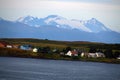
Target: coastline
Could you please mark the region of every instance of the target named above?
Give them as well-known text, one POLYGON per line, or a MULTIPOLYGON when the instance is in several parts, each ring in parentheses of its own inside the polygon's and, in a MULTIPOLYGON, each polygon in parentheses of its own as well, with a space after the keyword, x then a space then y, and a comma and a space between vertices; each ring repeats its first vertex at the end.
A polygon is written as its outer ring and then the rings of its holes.
POLYGON ((14 57, 25 58, 29 58, 42 59, 57 60, 62 60, 73 61, 77 61, 92 62, 96 62, 105 63, 120 64, 120 59, 116 59, 112 58, 111 59, 107 58, 89 58, 77 56, 78 57, 71 57, 65 56, 55 53, 36 53, 29 51, 17 49, 5 48, 0 48, 0 57, 14 57))

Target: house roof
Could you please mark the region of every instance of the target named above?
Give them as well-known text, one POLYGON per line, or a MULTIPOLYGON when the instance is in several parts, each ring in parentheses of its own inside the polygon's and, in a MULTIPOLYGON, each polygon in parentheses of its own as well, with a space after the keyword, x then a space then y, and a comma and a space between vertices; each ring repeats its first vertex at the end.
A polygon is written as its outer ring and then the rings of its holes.
POLYGON ((78 52, 76 51, 71 51, 72 54, 78 54, 78 52))
POLYGON ((6 46, 8 44, 5 42, 0 42, 0 46, 6 46))

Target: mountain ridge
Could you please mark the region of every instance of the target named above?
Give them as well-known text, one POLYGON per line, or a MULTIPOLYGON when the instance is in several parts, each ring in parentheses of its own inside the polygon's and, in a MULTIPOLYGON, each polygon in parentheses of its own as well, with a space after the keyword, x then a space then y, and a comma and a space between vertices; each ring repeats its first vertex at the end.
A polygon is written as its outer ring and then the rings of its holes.
POLYGON ((91 32, 95 32, 96 33, 102 31, 110 31, 110 29, 109 29, 103 24, 101 22, 94 18, 92 18, 89 20, 84 20, 86 21, 80 20, 75 20, 77 21, 73 20, 69 20, 63 17, 56 15, 50 15, 44 18, 35 18, 31 16, 26 16, 23 20, 23 21, 16 20, 18 21, 16 22, 20 22, 26 24, 30 26, 39 26, 37 27, 47 25, 51 25, 61 28, 74 29, 78 29, 82 31, 91 32), (98 23, 97 24, 97 25, 94 24, 98 23), (95 28, 93 28, 94 25, 95 28), (28 18, 30 19, 27 19, 28 18))
MULTIPOLYGON (((67 19, 60 16, 54 15, 53 14, 52 19, 51 16, 43 18, 32 17, 30 16, 29 15, 28 20, 21 22, 16 20, 15 22, 11 21, 9 21, 2 19, 0 21, 0 38, 32 38, 47 39, 52 40, 69 41, 87 41, 94 42, 111 43, 120 43, 120 33, 113 31, 104 26, 105 25, 94 18, 92 19, 93 21, 90 20, 90 21, 71 20, 67 20, 67 19), (76 25, 80 23, 89 24, 87 27, 91 28, 92 27, 95 31, 96 32, 91 32, 88 30, 89 31, 82 30, 85 29, 80 27, 82 26, 78 26, 81 28, 79 29, 75 26, 76 27, 72 26, 71 28, 71 25, 75 25, 73 23, 76 25), (48 24, 44 21, 48 20, 48 22, 48 24), (100 25, 99 24, 102 25, 102 29, 100 25), (63 20, 63 23, 60 21, 63 20), (68 24, 63 24, 64 23, 68 23, 68 24), (99 27, 96 29, 94 28, 99 27), (47 19, 51 19, 50 20, 49 20, 47 19), (61 24, 59 24, 60 22, 61 24), (100 27, 100 29, 98 28, 100 27), (59 21, 56 21, 57 20, 59 21), (64 22, 65 21, 67 22, 64 22), (70 25, 69 23, 70 22, 70 25), (90 25, 91 24, 93 25, 90 25), (98 30, 100 31, 97 31, 98 30)), ((82 27, 84 27, 83 25, 82 27)))

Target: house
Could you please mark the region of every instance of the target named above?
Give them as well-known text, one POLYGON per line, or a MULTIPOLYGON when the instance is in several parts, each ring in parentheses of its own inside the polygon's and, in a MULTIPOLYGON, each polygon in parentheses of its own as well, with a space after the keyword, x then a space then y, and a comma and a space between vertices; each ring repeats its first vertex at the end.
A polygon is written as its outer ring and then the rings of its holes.
POLYGON ((68 51, 66 55, 67 56, 78 56, 78 52, 75 50, 71 51, 68 51))
POLYGON ((105 54, 100 52, 96 52, 96 56, 99 57, 105 57, 105 54))
POLYGON ((13 46, 9 44, 5 46, 8 48, 13 48, 13 46))
POLYGON ((19 45, 14 44, 13 46, 12 44, 13 48, 17 48, 15 49, 19 48, 19 45))
POLYGON ((82 52, 81 54, 81 58, 82 57, 94 58, 105 57, 104 53, 99 52, 93 53, 86 53, 82 52))
POLYGON ((97 57, 96 53, 89 53, 88 56, 90 58, 96 58, 97 57))
POLYGON ((25 50, 32 50, 32 46, 30 45, 22 45, 21 44, 20 49, 25 50))
POLYGON ((39 49, 35 48, 34 47, 33 52, 37 53, 39 51, 37 50, 39 49))
POLYGON ((60 55, 64 56, 66 54, 64 52, 60 52, 60 55))
POLYGON ((0 47, 12 48, 14 47, 8 43, 4 42, 0 42, 0 47))
POLYGON ((118 58, 117 56, 117 59, 120 59, 120 54, 118 58))
POLYGON ((55 48, 55 49, 52 50, 53 53, 55 53, 59 50, 55 48))
POLYGON ((88 54, 90 53, 82 52, 81 55, 81 57, 88 57, 88 54))
POLYGON ((4 42, 0 42, 0 47, 6 47, 7 44, 4 42))

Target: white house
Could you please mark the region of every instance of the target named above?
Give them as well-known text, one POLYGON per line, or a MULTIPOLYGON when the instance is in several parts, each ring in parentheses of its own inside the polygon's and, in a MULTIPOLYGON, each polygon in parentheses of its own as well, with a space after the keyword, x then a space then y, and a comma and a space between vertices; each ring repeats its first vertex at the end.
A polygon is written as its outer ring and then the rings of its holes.
POLYGON ((81 54, 81 57, 84 57, 85 55, 85 53, 83 51, 81 54))
POLYGON ((90 53, 82 52, 81 55, 81 57, 88 57, 88 54, 90 53))
POLYGON ((96 53, 89 53, 88 55, 89 59, 91 57, 92 58, 96 58, 97 57, 96 53))
POLYGON ((64 55, 71 56, 72 56, 72 52, 70 51, 68 51, 67 54, 64 55))
POLYGON ((97 52, 95 53, 86 53, 82 52, 81 55, 81 57, 85 57, 92 58, 105 57, 104 53, 97 52))
POLYGON ((12 48, 12 45, 7 45, 6 47, 8 48, 12 48))
POLYGON ((60 55, 65 55, 64 52, 60 52, 60 55))
POLYGON ((105 57, 105 54, 100 52, 96 52, 96 56, 99 57, 105 57))
POLYGON ((38 52, 38 50, 39 49, 35 48, 34 47, 33 52, 38 52))
POLYGON ((25 50, 32 50, 32 46, 30 45, 22 45, 21 44, 20 49, 25 50))
POLYGON ((117 59, 120 59, 120 54, 118 58, 117 56, 117 59))

